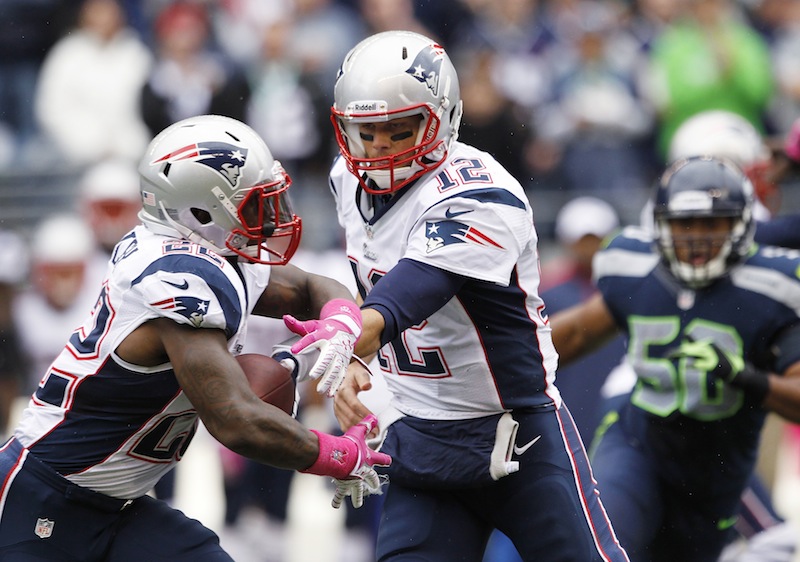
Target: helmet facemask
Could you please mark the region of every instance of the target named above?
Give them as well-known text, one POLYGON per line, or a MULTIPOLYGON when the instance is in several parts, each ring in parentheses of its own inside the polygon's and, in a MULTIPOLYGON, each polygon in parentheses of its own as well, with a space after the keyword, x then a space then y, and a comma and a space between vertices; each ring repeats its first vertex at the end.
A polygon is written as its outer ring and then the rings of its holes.
POLYGON ((293 213, 287 190, 291 184, 291 179, 283 173, 284 178, 254 186, 247 194, 237 209, 237 214, 242 226, 232 230, 226 241, 227 248, 250 261, 263 264, 280 265, 287 263, 296 250, 300 241, 301 219, 293 213))
POLYGON ((741 259, 740 255, 734 253, 734 248, 739 246, 739 242, 746 232, 746 221, 741 217, 730 216, 729 227, 726 231, 697 233, 691 232, 679 233, 685 228, 678 226, 678 235, 672 225, 686 219, 677 218, 657 220, 657 237, 661 252, 674 275, 687 286, 694 289, 706 286, 727 273, 733 265, 741 259))
POLYGON ((382 194, 395 192, 439 165, 442 159, 446 156, 448 147, 444 139, 437 139, 441 122, 440 118, 425 104, 401 110, 370 114, 360 114, 357 118, 333 109, 332 122, 333 120, 337 142, 351 172, 358 177, 363 189, 369 193, 382 194), (420 121, 414 145, 410 148, 392 155, 370 158, 366 156, 366 150, 360 129, 362 123, 386 122, 411 115, 419 115, 420 121), (371 179, 375 184, 367 183, 366 178, 371 179))
POLYGON ((654 224, 654 237, 663 260, 677 279, 691 289, 704 288, 725 275, 748 255, 752 247, 754 230, 753 209, 753 186, 747 176, 731 161, 704 156, 680 160, 672 164, 663 175, 656 189, 653 214, 654 224))
POLYGON ((277 179, 258 184, 247 189, 239 189, 229 199, 222 188, 216 187, 212 189, 216 205, 227 211, 230 225, 216 224, 208 210, 197 207, 186 209, 179 214, 180 222, 190 227, 190 232, 180 231, 189 239, 206 245, 210 242, 216 252, 222 255, 237 255, 248 261, 270 265, 281 265, 286 264, 299 246, 301 231, 301 219, 293 213, 287 191, 292 182, 276 160, 271 174, 277 179))

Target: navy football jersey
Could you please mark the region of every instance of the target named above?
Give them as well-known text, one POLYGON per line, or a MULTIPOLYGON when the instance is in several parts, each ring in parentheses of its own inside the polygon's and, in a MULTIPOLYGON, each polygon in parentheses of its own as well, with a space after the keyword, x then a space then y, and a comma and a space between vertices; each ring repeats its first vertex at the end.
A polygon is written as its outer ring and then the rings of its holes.
POLYGON ((761 247, 724 277, 705 288, 691 290, 678 283, 661 261, 648 234, 631 226, 618 236, 594 259, 594 273, 597 285, 618 326, 628 334, 627 358, 638 377, 622 420, 627 430, 659 459, 659 471, 668 478, 676 477, 698 490, 743 488, 755 462, 760 432, 767 412, 744 392, 696 368, 690 359, 676 359, 670 356, 686 337, 696 340, 711 339, 722 349, 744 358, 761 368, 778 373, 800 358, 800 349, 783 349, 778 359, 772 347, 786 329, 797 324, 800 307, 800 252, 774 247, 761 247), (710 474, 725 475, 718 479, 709 479, 710 474))

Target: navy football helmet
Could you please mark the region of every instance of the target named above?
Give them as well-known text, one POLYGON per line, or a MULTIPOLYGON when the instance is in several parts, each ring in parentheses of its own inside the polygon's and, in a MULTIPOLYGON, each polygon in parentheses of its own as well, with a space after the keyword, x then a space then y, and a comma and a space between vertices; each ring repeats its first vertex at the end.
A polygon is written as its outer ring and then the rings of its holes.
POLYGON ((654 220, 654 236, 661 256, 672 272, 681 282, 692 288, 704 287, 726 274, 737 263, 746 257, 752 246, 755 224, 752 215, 754 201, 753 186, 747 176, 731 161, 705 156, 677 160, 665 171, 656 187, 653 216, 654 220), (723 235, 709 232, 693 232, 678 236, 674 235, 670 222, 678 219, 728 217, 732 219, 729 231, 723 235), (688 263, 678 258, 677 246, 704 252, 712 257, 702 263, 688 263))

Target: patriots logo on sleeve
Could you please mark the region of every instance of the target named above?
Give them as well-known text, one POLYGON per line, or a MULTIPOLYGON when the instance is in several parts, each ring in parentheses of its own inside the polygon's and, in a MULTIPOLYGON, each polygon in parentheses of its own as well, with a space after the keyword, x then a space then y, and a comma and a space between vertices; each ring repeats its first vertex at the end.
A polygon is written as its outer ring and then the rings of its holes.
POLYGON ((440 248, 453 244, 461 243, 474 244, 480 246, 489 246, 501 249, 504 247, 476 228, 460 222, 448 220, 434 222, 426 221, 426 229, 427 247, 426 252, 430 253, 440 248))
POLYGON ((405 72, 420 82, 425 84, 435 97, 439 95, 439 82, 444 54, 444 50, 439 44, 432 44, 422 49, 417 55, 411 65, 405 72))
POLYGON ((248 149, 223 142, 202 142, 189 145, 169 153, 153 161, 151 165, 165 162, 169 164, 180 161, 193 161, 208 166, 224 177, 234 188, 237 184, 240 174, 240 169, 245 165, 248 149))
POLYGON ((176 313, 188 319, 194 327, 200 327, 208 310, 210 301, 188 296, 169 297, 170 298, 154 303, 150 303, 152 307, 173 313, 176 313))

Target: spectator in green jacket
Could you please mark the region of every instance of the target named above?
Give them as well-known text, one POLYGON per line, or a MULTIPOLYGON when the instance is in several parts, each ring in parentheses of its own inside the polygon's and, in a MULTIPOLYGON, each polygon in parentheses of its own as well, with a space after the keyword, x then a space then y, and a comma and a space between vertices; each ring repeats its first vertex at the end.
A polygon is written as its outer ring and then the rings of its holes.
POLYGON ((658 146, 661 156, 665 156, 673 134, 684 120, 699 112, 712 109, 723 109, 739 114, 748 120, 760 131, 764 129, 762 116, 773 92, 773 78, 769 49, 763 38, 745 21, 735 0, 687 0, 684 15, 667 28, 654 44, 650 61, 651 95, 659 114, 658 146))

